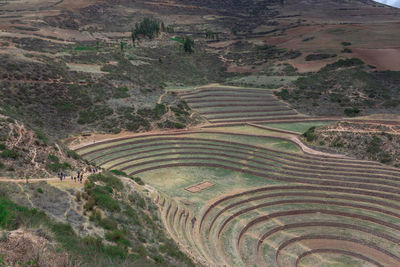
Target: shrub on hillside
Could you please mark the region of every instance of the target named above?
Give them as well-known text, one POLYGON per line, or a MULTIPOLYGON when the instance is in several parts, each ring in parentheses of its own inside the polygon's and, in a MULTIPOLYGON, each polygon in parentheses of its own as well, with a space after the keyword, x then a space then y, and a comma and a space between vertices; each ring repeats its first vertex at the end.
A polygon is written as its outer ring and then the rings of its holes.
POLYGON ((79 112, 79 117, 77 121, 80 124, 89 124, 104 118, 113 114, 113 109, 107 106, 103 105, 96 105, 94 107, 84 111, 79 112))
POLYGON ((106 240, 117 243, 127 246, 131 245, 130 244, 129 240, 125 239, 125 237, 126 233, 125 233, 120 230, 116 229, 117 230, 113 230, 106 233, 105 236, 106 240))
POLYGON ((367 152, 375 155, 381 152, 382 139, 377 136, 374 136, 370 143, 368 144, 367 148, 367 152))
POLYGON ((302 135, 306 138, 307 142, 311 142, 317 139, 317 135, 316 137, 315 132, 316 127, 314 126, 310 128, 302 135))
POLYGON ((76 160, 81 159, 81 156, 79 154, 72 150, 67 150, 67 152, 66 152, 68 157, 71 158, 75 159, 76 160))
POLYGON ((140 177, 133 177, 132 179, 138 184, 144 186, 142 185, 146 185, 145 184, 140 177))
POLYGON ((118 99, 121 98, 126 98, 130 97, 130 94, 128 92, 128 88, 124 87, 118 87, 120 88, 115 88, 114 96, 113 97, 118 99))
POLYGON ((125 172, 118 170, 114 169, 116 170, 111 170, 110 172, 116 175, 124 176, 125 177, 129 177, 125 172))
POLYGON ((309 54, 311 55, 307 55, 305 59, 307 61, 313 61, 326 59, 335 57, 338 55, 334 54, 309 54))
POLYGON ((2 158, 9 159, 14 159, 14 160, 19 158, 20 157, 20 153, 13 149, 6 149, 2 151, 0 155, 2 158))
POLYGON ((323 71, 327 71, 334 70, 338 68, 352 67, 357 66, 364 65, 364 63, 361 59, 357 58, 352 58, 350 59, 341 59, 334 63, 328 65, 321 69, 323 71))
POLYGON ((59 161, 58 157, 54 155, 50 154, 48 157, 50 161, 55 162, 53 163, 58 163, 59 161))
POLYGON ((360 114, 361 111, 357 108, 347 108, 344 110, 344 114, 349 117, 354 117, 360 114))
POLYGON ((47 169, 51 170, 53 172, 57 172, 61 170, 65 170, 72 169, 72 166, 68 163, 66 162, 62 163, 57 162, 53 163, 50 163, 46 165, 47 169))

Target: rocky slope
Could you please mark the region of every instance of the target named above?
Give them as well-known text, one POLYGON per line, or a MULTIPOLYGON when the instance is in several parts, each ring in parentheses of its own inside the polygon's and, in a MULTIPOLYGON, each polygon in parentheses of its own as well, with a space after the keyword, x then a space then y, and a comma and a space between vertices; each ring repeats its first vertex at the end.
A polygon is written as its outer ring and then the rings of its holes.
POLYGON ((304 135, 304 139, 311 145, 326 149, 333 150, 356 158, 377 161, 400 168, 400 127, 397 125, 383 124, 356 122, 339 122, 335 124, 309 129, 304 135))

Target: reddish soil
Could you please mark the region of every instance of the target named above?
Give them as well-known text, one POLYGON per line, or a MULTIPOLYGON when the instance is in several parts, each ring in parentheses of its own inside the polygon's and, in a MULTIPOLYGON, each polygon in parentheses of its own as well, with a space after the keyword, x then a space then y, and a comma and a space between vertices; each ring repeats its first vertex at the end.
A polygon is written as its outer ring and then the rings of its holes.
POLYGON ((374 49, 358 48, 354 48, 352 56, 362 59, 366 63, 377 67, 377 70, 385 70, 400 71, 400 48, 396 48, 374 49))

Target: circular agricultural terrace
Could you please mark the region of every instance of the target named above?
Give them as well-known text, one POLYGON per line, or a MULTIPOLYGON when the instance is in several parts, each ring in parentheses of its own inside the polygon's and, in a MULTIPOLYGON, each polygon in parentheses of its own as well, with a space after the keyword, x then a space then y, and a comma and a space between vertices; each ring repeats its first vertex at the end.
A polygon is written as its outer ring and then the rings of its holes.
POLYGON ((158 190, 154 200, 160 209, 165 227, 182 249, 203 265, 216 266, 323 266, 336 263, 342 266, 400 266, 400 170, 372 162, 352 159, 344 156, 307 153, 289 139, 290 132, 281 131, 275 132, 251 126, 261 121, 292 120, 301 121, 302 116, 264 90, 206 88, 179 93, 190 106, 205 116, 210 123, 232 123, 231 127, 200 128, 196 130, 135 135, 90 144, 76 150, 84 158, 109 170, 118 169, 132 176, 140 176, 144 181, 158 190), (252 123, 245 126, 232 126, 238 123, 252 123))

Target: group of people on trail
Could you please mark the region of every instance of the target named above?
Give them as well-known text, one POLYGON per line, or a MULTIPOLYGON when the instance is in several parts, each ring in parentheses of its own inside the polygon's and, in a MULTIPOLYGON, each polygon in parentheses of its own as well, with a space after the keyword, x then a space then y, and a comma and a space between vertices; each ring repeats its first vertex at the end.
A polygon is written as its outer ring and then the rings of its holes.
POLYGON ((66 173, 63 171, 61 172, 60 170, 58 173, 58 177, 60 180, 61 182, 64 178, 65 181, 66 177, 66 173))
MULTIPOLYGON (((76 177, 73 172, 72 174, 71 172, 71 180, 73 180, 75 182, 79 181, 78 182, 82 183, 83 181, 84 172, 79 169, 77 169, 76 172, 76 177)), ((90 174, 94 174, 101 171, 101 167, 88 167, 87 170, 90 174)), ((66 173, 63 171, 59 171, 58 174, 58 178, 62 181, 66 179, 66 173)))

